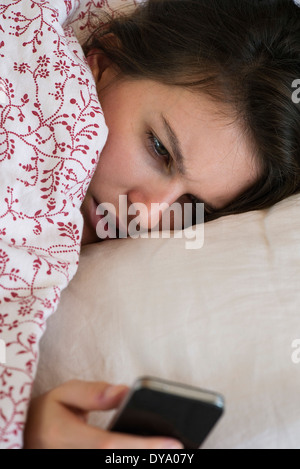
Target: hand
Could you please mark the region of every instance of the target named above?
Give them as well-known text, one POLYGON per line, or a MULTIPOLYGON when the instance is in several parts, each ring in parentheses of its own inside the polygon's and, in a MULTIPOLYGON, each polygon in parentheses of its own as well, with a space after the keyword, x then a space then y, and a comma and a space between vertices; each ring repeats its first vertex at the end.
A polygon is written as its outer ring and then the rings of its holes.
POLYGON ((30 404, 24 434, 24 449, 163 449, 182 449, 183 447, 178 441, 164 437, 142 437, 107 431, 87 424, 89 410, 109 410, 118 406, 128 391, 129 387, 122 385, 111 385, 105 382, 88 382, 76 380, 71 380, 45 394, 33 399, 30 404))

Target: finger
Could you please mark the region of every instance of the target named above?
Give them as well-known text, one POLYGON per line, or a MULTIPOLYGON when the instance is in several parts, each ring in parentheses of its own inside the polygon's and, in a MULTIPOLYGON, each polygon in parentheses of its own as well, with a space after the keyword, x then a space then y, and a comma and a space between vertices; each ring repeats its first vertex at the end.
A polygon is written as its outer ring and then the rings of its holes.
POLYGON ((106 382, 91 382, 76 380, 72 380, 65 383, 51 392, 54 398, 63 404, 86 411, 97 410, 109 410, 118 406, 129 390, 128 386, 124 385, 112 385, 106 382))
POLYGON ((82 423, 78 423, 72 426, 72 440, 66 445, 71 448, 90 449, 183 449, 183 445, 178 441, 174 439, 165 437, 142 437, 133 435, 129 435, 115 432, 110 432, 88 425, 82 423))
POLYGON ((130 435, 112 432, 104 432, 107 434, 102 438, 101 445, 101 449, 179 449, 183 449, 183 445, 178 441, 174 439, 166 437, 142 437, 134 435, 130 435))

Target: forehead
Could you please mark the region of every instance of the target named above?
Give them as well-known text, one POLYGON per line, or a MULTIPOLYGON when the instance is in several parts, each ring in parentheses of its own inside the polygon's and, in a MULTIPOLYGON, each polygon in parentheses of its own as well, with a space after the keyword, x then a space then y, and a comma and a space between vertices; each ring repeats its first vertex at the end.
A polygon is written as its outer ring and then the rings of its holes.
POLYGON ((259 172, 258 164, 252 144, 246 136, 241 124, 234 116, 233 110, 224 104, 215 102, 210 97, 203 93, 196 93, 179 87, 162 85, 155 83, 151 83, 144 89, 143 98, 147 115, 161 128, 163 120, 162 115, 166 118, 176 135, 182 151, 186 173, 185 177, 196 194, 197 189, 203 188, 207 200, 214 201, 214 205, 220 207, 225 205, 247 188, 251 186, 258 176, 259 172))

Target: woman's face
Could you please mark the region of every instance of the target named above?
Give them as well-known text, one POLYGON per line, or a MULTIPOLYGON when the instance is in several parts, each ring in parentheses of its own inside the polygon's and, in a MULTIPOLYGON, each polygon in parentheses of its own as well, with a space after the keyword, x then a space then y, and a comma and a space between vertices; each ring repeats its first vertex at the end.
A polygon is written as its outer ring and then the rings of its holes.
MULTIPOLYGON (((95 226, 100 217, 95 215, 97 204, 109 202, 114 205, 117 217, 120 213, 119 195, 126 195, 128 207, 132 204, 142 203, 149 209, 140 217, 142 228, 150 227, 151 216, 155 217, 156 203, 191 202, 190 194, 213 208, 222 208, 255 182, 260 172, 250 144, 237 124, 220 112, 220 106, 203 94, 194 94, 180 87, 167 86, 151 80, 115 80, 115 71, 110 65, 104 66, 99 55, 88 55, 88 61, 94 76, 99 97, 109 131, 108 138, 81 208, 84 219, 82 245, 99 241, 95 226)), ((119 224, 126 228, 133 217, 128 215, 126 227, 121 219, 119 224)))

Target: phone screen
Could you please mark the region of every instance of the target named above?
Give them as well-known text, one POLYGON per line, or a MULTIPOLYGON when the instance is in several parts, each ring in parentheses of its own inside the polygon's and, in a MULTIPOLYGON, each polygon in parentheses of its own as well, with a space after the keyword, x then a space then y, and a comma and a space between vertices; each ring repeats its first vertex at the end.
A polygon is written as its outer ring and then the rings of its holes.
POLYGON ((224 410, 224 400, 221 395, 200 389, 153 378, 140 378, 135 384, 114 418, 109 429, 113 431, 148 436, 167 436, 180 440, 186 449, 198 449, 221 416, 224 410))

